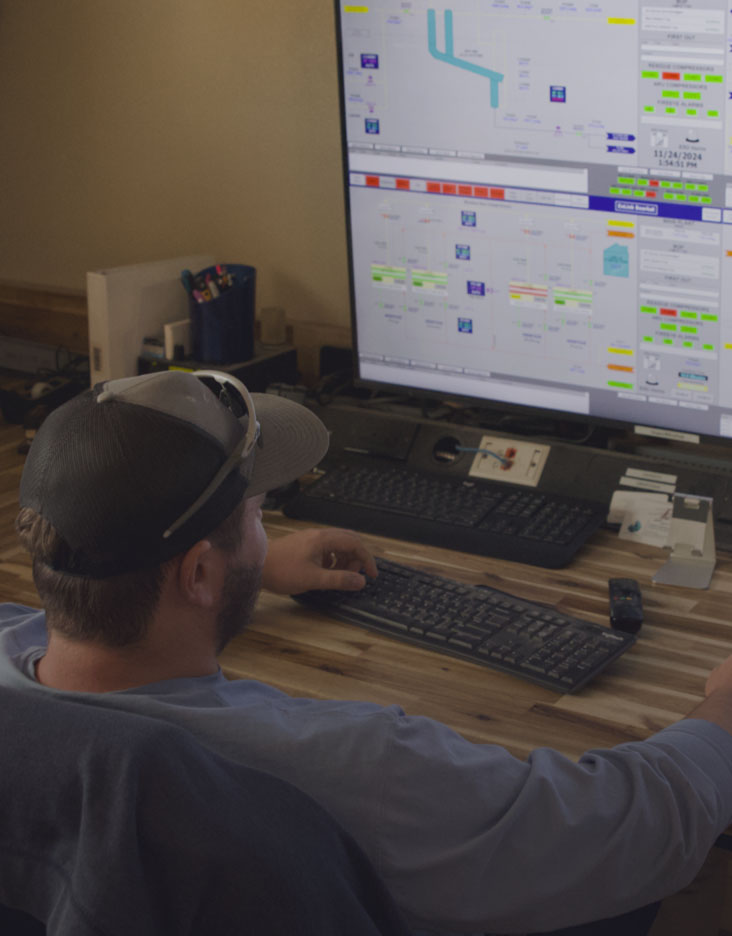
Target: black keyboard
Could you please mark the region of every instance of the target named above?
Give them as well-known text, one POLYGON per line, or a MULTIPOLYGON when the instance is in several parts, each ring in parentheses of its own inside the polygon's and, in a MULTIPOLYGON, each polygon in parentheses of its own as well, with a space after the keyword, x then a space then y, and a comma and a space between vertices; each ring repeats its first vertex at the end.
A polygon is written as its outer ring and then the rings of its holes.
POLYGON ((607 504, 497 482, 466 480, 423 473, 381 462, 371 463, 342 461, 325 470, 325 474, 285 505, 284 511, 288 516, 489 556, 552 568, 565 566, 582 545, 603 523, 607 512, 607 504))
POLYGON ((301 603, 338 619, 359 625, 414 644, 510 673, 550 689, 565 693, 578 691, 635 642, 635 636, 560 613, 550 607, 530 602, 491 588, 465 585, 451 579, 377 558, 379 577, 370 580, 361 592, 311 591, 294 597, 301 603))

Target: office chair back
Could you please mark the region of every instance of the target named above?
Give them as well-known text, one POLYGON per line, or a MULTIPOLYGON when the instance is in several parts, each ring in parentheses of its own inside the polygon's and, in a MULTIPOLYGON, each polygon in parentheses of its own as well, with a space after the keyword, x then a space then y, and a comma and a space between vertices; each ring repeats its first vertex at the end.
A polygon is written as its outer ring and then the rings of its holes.
POLYGON ((267 774, 236 764, 209 751, 184 729, 138 715, 109 710, 42 691, 0 690, 0 907, 0 932, 9 936, 153 936, 200 933, 215 936, 244 931, 251 936, 407 936, 407 929, 385 888, 359 847, 317 803, 296 788, 267 774))

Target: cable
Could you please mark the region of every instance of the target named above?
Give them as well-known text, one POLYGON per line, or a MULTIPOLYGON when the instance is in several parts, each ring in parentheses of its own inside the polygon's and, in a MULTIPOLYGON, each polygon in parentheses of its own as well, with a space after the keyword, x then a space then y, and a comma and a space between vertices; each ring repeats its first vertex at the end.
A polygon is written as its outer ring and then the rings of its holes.
POLYGON ((510 460, 499 454, 488 449, 462 446, 455 446, 455 450, 461 452, 467 452, 478 453, 491 456, 497 459, 503 464, 507 466, 513 464, 510 460))

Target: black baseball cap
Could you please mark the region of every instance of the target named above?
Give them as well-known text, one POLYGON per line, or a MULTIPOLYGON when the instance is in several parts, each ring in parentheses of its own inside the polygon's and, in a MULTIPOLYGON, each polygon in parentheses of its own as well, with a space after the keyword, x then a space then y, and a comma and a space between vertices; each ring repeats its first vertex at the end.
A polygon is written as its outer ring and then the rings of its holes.
POLYGON ((224 373, 167 371, 99 383, 53 411, 44 421, 32 442, 21 479, 19 503, 41 514, 67 543, 60 571, 99 579, 157 565, 185 551, 212 531, 237 507, 241 499, 282 487, 313 468, 327 452, 329 437, 323 423, 307 408, 277 395, 249 393, 241 382, 224 373))

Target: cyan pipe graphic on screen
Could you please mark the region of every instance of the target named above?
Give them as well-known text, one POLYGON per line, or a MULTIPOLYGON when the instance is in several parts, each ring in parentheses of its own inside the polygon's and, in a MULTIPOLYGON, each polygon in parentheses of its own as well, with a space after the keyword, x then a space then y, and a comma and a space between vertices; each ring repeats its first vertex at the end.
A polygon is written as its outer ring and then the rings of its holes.
POLYGON ((462 59, 455 57, 454 53, 453 32, 453 11, 447 8, 444 13, 445 53, 438 51, 437 47, 435 10, 427 9, 428 23, 428 47, 430 55, 439 60, 487 78, 491 82, 490 98, 491 108, 499 108, 499 83, 505 78, 503 74, 462 59))

